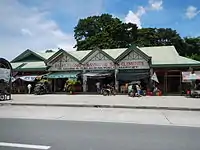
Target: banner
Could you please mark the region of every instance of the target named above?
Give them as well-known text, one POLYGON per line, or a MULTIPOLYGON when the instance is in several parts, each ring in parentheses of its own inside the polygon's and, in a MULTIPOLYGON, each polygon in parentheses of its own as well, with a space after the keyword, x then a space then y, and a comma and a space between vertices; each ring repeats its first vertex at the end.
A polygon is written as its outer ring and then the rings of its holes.
POLYGON ((19 77, 20 79, 28 82, 34 82, 37 76, 23 76, 19 77))
POLYGON ((155 82, 159 83, 156 73, 154 71, 154 73, 151 78, 151 80, 155 81, 155 82))
POLYGON ((182 72, 182 82, 186 82, 196 80, 200 80, 200 71, 196 71, 192 74, 191 72, 182 72))
POLYGON ((11 78, 10 74, 10 72, 11 74, 10 69, 2 68, 0 68, 0 79, 2 79, 7 82, 9 82, 10 78, 11 78))

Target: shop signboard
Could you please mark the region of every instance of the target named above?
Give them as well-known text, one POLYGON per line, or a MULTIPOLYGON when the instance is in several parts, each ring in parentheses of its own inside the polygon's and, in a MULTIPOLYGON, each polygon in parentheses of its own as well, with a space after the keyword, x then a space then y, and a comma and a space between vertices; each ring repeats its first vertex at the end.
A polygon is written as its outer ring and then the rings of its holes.
POLYGON ((64 70, 62 71, 67 70, 78 70, 82 69, 82 65, 77 62, 57 62, 53 64, 49 69, 49 71, 57 71, 64 70))
POLYGON ((91 61, 85 64, 82 65, 83 69, 114 69, 115 67, 114 63, 113 62, 108 60, 103 60, 105 61, 91 61))
POLYGON ((143 59, 139 60, 123 60, 119 63, 118 68, 121 69, 149 69, 150 68, 148 62, 145 60, 141 60, 143 59))

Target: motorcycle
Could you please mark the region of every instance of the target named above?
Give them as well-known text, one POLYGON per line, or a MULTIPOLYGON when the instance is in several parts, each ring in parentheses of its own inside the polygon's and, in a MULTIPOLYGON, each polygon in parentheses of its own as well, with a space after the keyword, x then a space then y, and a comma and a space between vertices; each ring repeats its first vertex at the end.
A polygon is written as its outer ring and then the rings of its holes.
POLYGON ((130 83, 129 82, 128 89, 128 96, 131 97, 137 97, 146 96, 146 91, 145 90, 141 90, 139 95, 137 92, 136 85, 141 83, 139 82, 141 81, 134 81, 130 83))
POLYGON ((34 93, 35 95, 39 95, 46 94, 47 93, 47 89, 44 83, 40 83, 36 84, 36 85, 34 89, 34 93))
POLYGON ((108 96, 112 95, 115 96, 117 94, 115 89, 114 88, 114 87, 110 88, 103 88, 101 94, 102 92, 103 96, 108 96))

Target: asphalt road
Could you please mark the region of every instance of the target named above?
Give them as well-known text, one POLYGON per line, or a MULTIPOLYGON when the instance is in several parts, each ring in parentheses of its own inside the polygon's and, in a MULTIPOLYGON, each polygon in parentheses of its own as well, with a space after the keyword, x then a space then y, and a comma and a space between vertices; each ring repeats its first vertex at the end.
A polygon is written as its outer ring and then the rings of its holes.
MULTIPOLYGON (((49 150, 123 150, 189 150, 200 150, 200 128, 188 127, 163 126, 151 125, 128 124, 122 123, 111 123, 89 122, 66 121, 54 120, 44 120, 12 119, 0 119, 0 142, 13 143, 24 144, 43 145, 50 146, 49 150)), ((25 150, 28 148, 24 148, 6 147, 0 146, 0 150, 25 150)))

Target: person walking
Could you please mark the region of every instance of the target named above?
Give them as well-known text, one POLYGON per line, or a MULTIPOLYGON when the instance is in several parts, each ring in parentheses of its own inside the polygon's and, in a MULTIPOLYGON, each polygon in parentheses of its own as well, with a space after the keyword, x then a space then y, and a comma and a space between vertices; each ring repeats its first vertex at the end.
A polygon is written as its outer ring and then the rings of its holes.
POLYGON ((31 91, 32 85, 29 83, 27 87, 28 89, 28 94, 31 94, 31 91))

